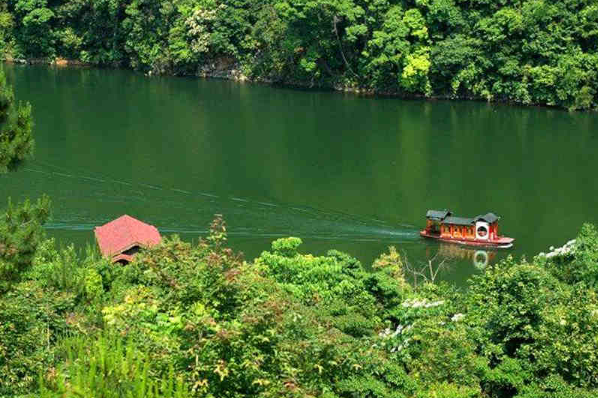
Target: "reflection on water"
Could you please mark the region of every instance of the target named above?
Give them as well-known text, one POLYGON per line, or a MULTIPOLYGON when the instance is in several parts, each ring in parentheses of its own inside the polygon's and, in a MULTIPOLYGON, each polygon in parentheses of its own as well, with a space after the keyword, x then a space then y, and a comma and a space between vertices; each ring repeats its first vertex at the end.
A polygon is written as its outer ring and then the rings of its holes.
POLYGON ((496 253, 495 251, 466 247, 454 244, 445 244, 443 243, 439 245, 438 254, 439 255, 444 258, 455 259, 466 259, 470 260, 474 267, 480 270, 484 269, 495 261, 496 253))
POLYGON ((417 285, 426 282, 435 282, 446 279, 446 275, 449 275, 459 271, 469 273, 482 272, 486 267, 499 261, 504 256, 498 256, 496 251, 467 247, 456 244, 442 243, 437 244, 431 244, 426 247, 425 252, 424 259, 418 259, 412 260, 406 257, 405 274, 412 284, 417 285))

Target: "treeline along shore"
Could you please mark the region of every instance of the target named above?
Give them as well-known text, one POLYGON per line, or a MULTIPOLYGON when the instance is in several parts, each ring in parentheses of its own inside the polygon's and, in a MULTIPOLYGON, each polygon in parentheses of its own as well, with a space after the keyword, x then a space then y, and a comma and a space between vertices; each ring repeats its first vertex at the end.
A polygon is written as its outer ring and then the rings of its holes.
POLYGON ((562 107, 570 109, 595 109, 598 84, 598 0, 410 0, 400 1, 378 0, 100 0, 5 0, 0 5, 0 51, 5 59, 70 60, 94 65, 126 67, 149 74, 211 76, 236 79, 424 98, 467 98, 562 107))

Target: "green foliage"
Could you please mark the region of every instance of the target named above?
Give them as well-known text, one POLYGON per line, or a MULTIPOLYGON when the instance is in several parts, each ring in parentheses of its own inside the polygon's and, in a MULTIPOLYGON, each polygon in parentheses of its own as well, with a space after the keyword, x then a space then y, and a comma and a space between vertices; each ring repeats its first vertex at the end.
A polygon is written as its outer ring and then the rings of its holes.
POLYGON ((374 269, 381 269, 381 272, 371 273, 365 272, 357 260, 343 253, 331 251, 325 256, 317 257, 299 254, 297 249, 301 243, 300 238, 284 238, 272 242, 272 252, 264 252, 256 259, 255 264, 264 274, 273 278, 285 289, 304 303, 316 307, 322 316, 331 318, 330 322, 341 331, 356 337, 368 335, 382 326, 381 321, 392 318, 390 310, 410 293, 410 288, 404 279, 401 258, 393 247, 389 255, 384 255, 374 263, 374 269))
POLYGON ((26 53, 34 57, 46 57, 54 55, 55 47, 54 35, 52 23, 56 13, 49 8, 46 0, 16 0, 14 4, 14 11, 17 23, 15 28, 18 36, 21 42, 21 46, 26 49, 26 53))
POLYGON ((297 249, 302 243, 302 239, 294 237, 290 237, 288 238, 282 238, 277 240, 272 243, 272 249, 275 254, 281 255, 285 257, 291 257, 289 258, 295 257, 298 253, 297 249))
POLYGON ((536 257, 534 261, 546 268, 556 277, 560 280, 568 284, 575 284, 582 283, 594 289, 598 288, 598 232, 595 226, 590 224, 584 224, 570 251, 550 258, 542 254, 536 257))
POLYGON ((46 372, 52 363, 55 354, 54 345, 59 338, 71 330, 71 319, 69 314, 74 310, 75 304, 74 295, 52 289, 45 288, 33 281, 26 281, 13 286, 10 291, 0 296, 0 396, 13 396, 30 392, 35 387, 38 372, 46 372))
MULTIPOLYGON (((510 259, 487 271, 483 276, 474 278, 468 300, 467 324, 472 328, 472 335, 493 369, 484 376, 487 389, 495 396, 510 396, 516 392, 524 391, 527 384, 542 385, 546 375, 555 375, 572 387, 597 388, 598 359, 592 346, 598 333, 598 300, 595 289, 588 289, 584 283, 570 284, 559 282, 553 273, 561 273, 558 269, 526 263, 517 264, 510 259)), ((592 228, 586 226, 583 231, 591 235, 592 228)))
POLYGON ((196 245, 183 242, 176 236, 164 238, 161 244, 138 253, 132 263, 125 266, 111 264, 92 249, 77 254, 73 246, 58 250, 51 239, 40 243, 31 261, 32 265, 0 298, 0 396, 77 397, 296 397, 319 396, 333 398, 469 398, 594 397, 598 391, 598 356, 595 349, 598 332, 598 295, 595 285, 588 283, 598 251, 596 228, 585 224, 576 242, 574 251, 559 257, 538 256, 530 263, 509 258, 474 278, 470 290, 463 292, 443 284, 424 284, 411 288, 404 279, 404 261, 394 246, 376 260, 367 272, 355 258, 332 249, 322 257, 300 253, 300 238, 281 238, 250 264, 226 248, 226 225, 219 215, 210 226, 210 234, 196 245))
POLYGON ((172 366, 167 374, 162 377, 158 377, 154 374, 149 357, 130 342, 123 341, 119 336, 105 336, 101 335, 90 341, 82 337, 67 339, 62 343, 61 348, 64 358, 57 371, 39 374, 40 398, 68 397, 113 398, 180 398, 187 397, 189 389, 180 377, 176 377, 172 366))
POLYGON ((32 134, 33 120, 31 114, 31 105, 28 103, 15 105, 12 87, 7 84, 5 74, 0 65, 0 173, 4 173, 13 168, 20 162, 28 156, 32 154, 34 142, 32 134))
POLYGON ((44 236, 42 225, 49 219, 50 201, 46 195, 33 204, 28 200, 14 207, 9 198, 8 207, 0 220, 0 291, 6 287, 6 283, 18 279, 23 272, 31 265, 38 246, 44 236))
POLYGON ((125 65, 141 71, 162 74, 195 75, 224 73, 238 67, 251 78, 312 86, 357 87, 412 96, 445 96, 455 98, 479 98, 528 104, 543 104, 571 109, 595 109, 598 86, 598 4, 596 0, 558 2, 542 0, 503 1, 423 0, 395 2, 384 0, 300 0, 291 2, 283 0, 93 0, 10 0, 0 6, 0 50, 18 57, 73 58, 98 65, 125 65))
POLYGON ((7 5, 4 3, 0 5, 0 57, 2 57, 5 53, 9 53, 11 44, 12 34, 14 27, 14 22, 12 14, 7 11, 7 5))

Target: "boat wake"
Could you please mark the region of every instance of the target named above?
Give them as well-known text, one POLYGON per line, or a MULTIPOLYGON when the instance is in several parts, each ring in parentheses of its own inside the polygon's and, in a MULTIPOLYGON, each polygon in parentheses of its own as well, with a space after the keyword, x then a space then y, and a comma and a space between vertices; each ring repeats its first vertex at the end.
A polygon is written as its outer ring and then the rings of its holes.
MULTIPOLYGON (((31 191, 47 192, 53 198, 54 220, 46 225, 46 229, 55 230, 88 231, 125 213, 139 217, 155 226, 163 233, 203 235, 207 233, 206 227, 212 219, 214 214, 223 214, 230 228, 229 235, 238 239, 274 239, 291 235, 314 240, 336 240, 360 242, 377 241, 404 243, 417 241, 419 237, 417 227, 403 223, 389 223, 375 218, 301 205, 281 203, 234 196, 219 195, 213 192, 193 191, 174 186, 163 186, 150 181, 129 181, 91 172, 74 172, 59 166, 36 160, 31 162, 22 171, 30 174, 29 178, 31 191), (114 213, 115 203, 121 204, 118 214, 114 213)), ((38 194, 30 191, 29 196, 38 194)))

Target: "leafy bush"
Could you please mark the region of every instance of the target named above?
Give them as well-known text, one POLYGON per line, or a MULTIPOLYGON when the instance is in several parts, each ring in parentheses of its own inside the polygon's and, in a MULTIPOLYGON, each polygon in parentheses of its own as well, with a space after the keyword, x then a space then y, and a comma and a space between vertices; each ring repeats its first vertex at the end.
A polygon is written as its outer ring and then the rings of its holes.
POLYGON ((27 200, 21 204, 14 206, 9 199, 8 207, 0 221, 0 292, 7 288, 7 284, 11 281, 17 280, 26 269, 31 265, 37 249, 44 236, 42 226, 49 217, 50 200, 46 195, 33 204, 27 200))
POLYGON ((40 373, 39 380, 39 397, 44 398, 72 397, 107 398, 180 398, 187 397, 189 390, 180 377, 176 378, 172 366, 166 376, 158 377, 153 374, 151 362, 146 354, 140 351, 137 347, 117 336, 105 336, 101 335, 91 341, 81 337, 68 339, 62 342, 61 347, 64 357, 58 368, 46 373, 40 373))
MULTIPOLYGON (((30 103, 14 103, 14 93, 12 87, 7 84, 6 78, 3 69, 0 64, 0 173, 4 173, 11 169, 13 169, 22 161, 33 153, 34 142, 32 132, 33 125, 32 110, 30 103)), ((2 18, 2 13, 0 13, 0 18, 2 18)))
POLYGON ((32 391, 37 382, 37 374, 50 368, 55 354, 55 342, 69 332, 73 331, 76 317, 73 313, 75 306, 75 297, 71 294, 45 288, 33 281, 26 281, 13 286, 10 291, 0 297, 0 395, 13 396, 32 391))
POLYGON ((0 396, 26 394, 44 397, 214 396, 236 398, 252 396, 268 397, 389 398, 471 398, 592 397, 598 392, 598 358, 595 347, 598 330, 598 297, 595 287, 586 281, 597 253, 595 228, 584 226, 572 253, 559 257, 537 256, 532 263, 507 259, 474 278, 470 290, 462 292, 443 284, 424 284, 410 288, 403 276, 404 262, 394 247, 379 257, 368 272, 350 255, 331 250, 323 257, 300 253, 300 238, 278 239, 252 263, 247 263, 225 246, 227 235, 225 222, 219 217, 212 223, 208 237, 194 246, 174 236, 163 239, 162 244, 143 251, 128 266, 112 265, 92 249, 77 254, 72 246, 58 251, 51 240, 40 243, 29 270, 0 297, 0 396))

